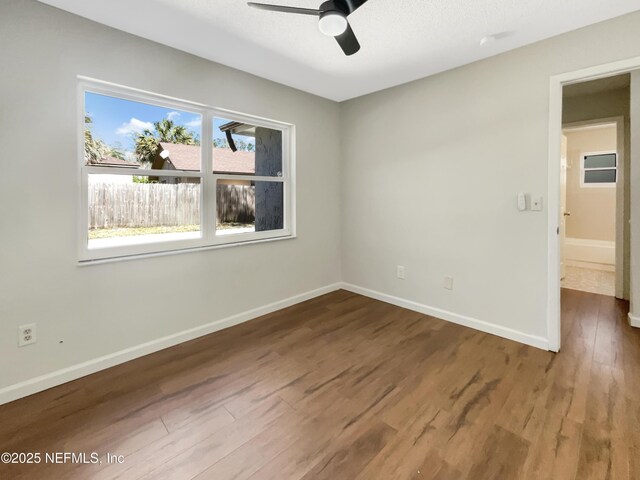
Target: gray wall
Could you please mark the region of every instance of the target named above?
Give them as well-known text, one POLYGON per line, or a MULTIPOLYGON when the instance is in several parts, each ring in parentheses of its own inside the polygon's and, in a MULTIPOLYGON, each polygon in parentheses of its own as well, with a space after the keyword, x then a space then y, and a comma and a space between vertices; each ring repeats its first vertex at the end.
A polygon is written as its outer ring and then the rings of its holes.
POLYGON ((335 103, 255 77, 101 25, 29 0, 12 0, 0 2, 0 118, 2 146, 0 188, 0 388, 143 343, 336 282, 340 279, 339 192, 339 107, 335 103), (297 239, 83 267, 77 265, 77 240, 79 181, 77 142, 76 75, 83 75, 184 99, 292 123, 297 126, 297 239), (38 343, 32 346, 17 349, 17 326, 32 322, 38 323, 38 343))
POLYGON ((519 212, 516 208, 516 193, 520 191, 542 194, 547 200, 549 95, 549 76, 640 55, 640 13, 634 13, 557 37, 431 77, 346 102, 341 106, 345 129, 343 139, 343 280, 360 286, 489 323, 530 336, 547 338, 547 206, 542 212, 519 212), (406 266, 406 280, 399 280, 394 276, 397 263, 406 266), (443 289, 443 276, 454 276, 454 290, 443 289))
POLYGON ((0 184, 0 388, 342 280, 484 321, 531 336, 546 337, 547 212, 517 212, 515 193, 521 191, 547 195, 549 75, 640 55, 640 14, 628 15, 415 82, 339 105, 106 27, 28 0, 10 0, 0 3, 0 116, 2 148, 0 184), (82 267, 76 266, 79 180, 76 138, 77 119, 75 80, 77 74, 297 124, 298 239, 263 244, 82 267), (38 344, 17 349, 17 325, 38 322, 38 344), (454 291, 441 288, 444 275, 454 276, 454 291), (406 266, 406 281, 395 279, 395 265, 406 266))

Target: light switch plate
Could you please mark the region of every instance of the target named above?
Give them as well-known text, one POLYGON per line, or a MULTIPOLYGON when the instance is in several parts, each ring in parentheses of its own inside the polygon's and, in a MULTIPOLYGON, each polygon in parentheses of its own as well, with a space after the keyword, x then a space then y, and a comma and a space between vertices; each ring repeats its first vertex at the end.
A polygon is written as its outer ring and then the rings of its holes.
POLYGON ((531 197, 531 210, 534 211, 542 211, 543 207, 543 200, 542 196, 538 195, 535 195, 531 197))
POLYGON ((527 207, 526 194, 522 192, 521 192, 517 194, 517 207, 519 211, 523 211, 527 210, 527 207))

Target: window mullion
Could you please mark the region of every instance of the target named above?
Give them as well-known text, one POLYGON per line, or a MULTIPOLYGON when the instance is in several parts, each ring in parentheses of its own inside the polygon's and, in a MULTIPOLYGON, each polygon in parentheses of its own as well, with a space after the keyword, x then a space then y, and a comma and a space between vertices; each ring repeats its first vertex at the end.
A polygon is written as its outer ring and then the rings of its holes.
POLYGON ((213 122, 213 113, 207 110, 203 115, 201 139, 202 163, 202 181, 203 185, 201 201, 203 206, 201 214, 201 222, 203 230, 203 237, 208 243, 215 239, 216 217, 216 181, 212 174, 213 168, 213 144, 212 140, 213 122))
POLYGON ((174 170, 152 169, 135 169, 123 167, 110 167, 86 165, 82 167, 87 174, 106 175, 113 175, 136 176, 143 177, 147 176, 156 177, 171 177, 194 178, 200 178, 202 173, 190 170, 174 170))
POLYGON ((293 224, 294 210, 293 200, 292 199, 294 194, 293 175, 293 169, 291 163, 292 147, 291 129, 285 129, 282 134, 283 146, 282 144, 283 160, 282 158, 283 164, 282 170, 283 176, 286 180, 283 186, 283 199, 284 203, 283 207, 284 211, 284 227, 293 233, 294 228, 293 224))
MULTIPOLYGON (((83 166, 81 169, 81 190, 80 209, 79 234, 79 251, 80 259, 87 255, 88 251, 89 208, 88 199, 88 172, 83 166)), ((84 155, 82 151, 83 158, 84 160, 84 155)))
POLYGON ((284 176, 278 177, 248 175, 232 174, 212 174, 216 179, 227 180, 249 181, 254 182, 275 182, 286 183, 288 179, 284 176))

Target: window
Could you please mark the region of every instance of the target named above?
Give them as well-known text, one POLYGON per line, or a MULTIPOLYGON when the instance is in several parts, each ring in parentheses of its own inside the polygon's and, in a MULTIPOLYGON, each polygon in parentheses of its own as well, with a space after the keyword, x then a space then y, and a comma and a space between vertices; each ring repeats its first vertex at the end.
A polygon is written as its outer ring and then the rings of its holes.
POLYGON ((581 159, 581 187, 585 188, 600 187, 615 187, 617 179, 617 152, 597 152, 582 154, 581 159))
POLYGON ((230 112, 81 78, 80 83, 81 168, 82 186, 80 232, 80 261, 89 261, 134 255, 259 241, 293 236, 293 125, 230 112))

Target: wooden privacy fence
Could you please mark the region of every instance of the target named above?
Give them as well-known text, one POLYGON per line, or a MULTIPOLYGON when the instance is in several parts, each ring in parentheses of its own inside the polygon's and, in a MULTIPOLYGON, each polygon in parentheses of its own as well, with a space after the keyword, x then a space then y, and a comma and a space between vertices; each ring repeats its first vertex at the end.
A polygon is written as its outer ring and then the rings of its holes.
POLYGON ((218 184, 216 193, 217 211, 217 216, 218 222, 229 222, 250 223, 255 220, 255 186, 245 185, 218 184))
MULTIPOLYGON (((89 228, 113 228, 194 225, 200 223, 200 185, 192 183, 166 184, 140 184, 136 183, 128 184, 99 183, 89 183, 88 198, 89 212, 89 228)), ((217 189, 217 222, 232 222, 249 223, 255 220, 255 187, 251 186, 218 184, 217 189)))

